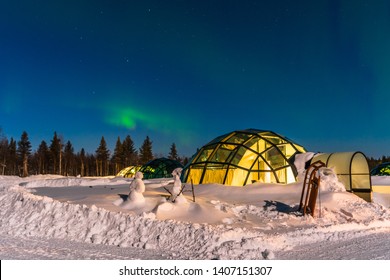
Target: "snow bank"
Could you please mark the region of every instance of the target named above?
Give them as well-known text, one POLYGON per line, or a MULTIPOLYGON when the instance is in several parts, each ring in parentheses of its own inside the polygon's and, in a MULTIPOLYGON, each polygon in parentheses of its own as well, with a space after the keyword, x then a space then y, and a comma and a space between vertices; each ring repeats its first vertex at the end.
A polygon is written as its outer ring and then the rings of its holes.
POLYGON ((306 152, 308 153, 300 153, 295 155, 295 157, 294 164, 296 168, 298 173, 297 179, 300 183, 301 182, 304 180, 306 169, 306 163, 312 159, 314 157, 315 153, 311 152, 306 152))
MULTIPOLYGON (((149 182, 155 186, 149 190, 146 181, 145 206, 135 211, 130 211, 121 205, 124 201, 115 206, 118 201, 111 196, 104 193, 99 194, 105 199, 111 200, 112 207, 117 207, 117 211, 108 210, 96 202, 96 192, 93 196, 95 204, 89 204, 87 199, 80 203, 61 202, 47 196, 34 195, 29 188, 36 186, 50 185, 58 188, 62 184, 75 186, 72 191, 92 184, 93 188, 84 187, 89 190, 108 190, 103 187, 97 187, 102 183, 110 185, 128 190, 128 182, 112 178, 99 179, 63 178, 12 178, 3 178, 0 182, 0 233, 12 236, 43 237, 99 244, 162 250, 171 258, 178 259, 251 259, 278 258, 278 253, 289 250, 294 250, 295 247, 327 240, 334 241, 363 236, 374 233, 390 231, 390 214, 389 209, 379 204, 366 202, 353 194, 330 187, 320 191, 318 203, 319 212, 316 219, 309 216, 303 216, 297 211, 301 190, 300 184, 280 185, 258 183, 244 187, 234 187, 211 184, 195 186, 196 202, 192 202, 191 196, 185 194, 183 199, 173 203, 158 195, 159 189, 156 182, 149 182)), ((329 176, 329 182, 333 187, 335 183, 329 176)))
POLYGON ((19 185, 28 188, 51 187, 62 187, 75 186, 108 185, 127 184, 132 180, 120 177, 110 178, 112 177, 100 178, 91 178, 71 177, 55 176, 51 175, 47 177, 41 175, 36 176, 32 176, 30 181, 23 182, 19 185))
POLYGON ((153 213, 144 213, 136 216, 123 213, 114 213, 95 206, 89 207, 84 205, 61 203, 50 198, 37 196, 27 192, 18 186, 2 192, 0 198, 1 207, 0 214, 1 220, 0 225, 3 232, 10 235, 41 236, 120 246, 125 247, 137 247, 147 249, 151 248, 169 250, 173 257, 200 259, 225 258, 259 258, 267 245, 261 242, 256 242, 256 247, 248 249, 241 248, 240 253, 228 254, 233 246, 240 247, 244 235, 251 238, 255 235, 246 233, 244 229, 235 229, 222 226, 216 227, 205 224, 195 224, 173 221, 158 221, 153 213))

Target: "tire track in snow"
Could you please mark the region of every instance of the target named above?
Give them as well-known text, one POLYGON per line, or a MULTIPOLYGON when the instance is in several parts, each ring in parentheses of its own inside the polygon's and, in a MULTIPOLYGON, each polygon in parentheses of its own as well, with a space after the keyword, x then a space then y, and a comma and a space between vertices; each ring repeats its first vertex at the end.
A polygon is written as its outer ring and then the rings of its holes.
POLYGON ((16 259, 20 260, 27 259, 70 260, 74 259, 107 260, 136 259, 168 259, 160 250, 148 250, 137 248, 123 248, 115 246, 72 241, 61 239, 47 239, 39 237, 28 236, 14 236, 3 233, 0 233, 0 259, 16 259))

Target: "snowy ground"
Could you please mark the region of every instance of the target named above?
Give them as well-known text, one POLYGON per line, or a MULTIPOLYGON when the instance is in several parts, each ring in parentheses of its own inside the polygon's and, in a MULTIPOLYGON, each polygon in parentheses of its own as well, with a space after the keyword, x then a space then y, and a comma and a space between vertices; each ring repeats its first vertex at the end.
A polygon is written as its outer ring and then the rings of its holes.
MULTIPOLYGON (((301 193, 301 183, 287 185, 265 184, 255 184, 243 187, 235 187, 211 184, 195 186, 195 203, 188 185, 183 197, 174 203, 167 201, 167 193, 162 186, 168 182, 161 180, 146 180, 145 204, 133 206, 127 199, 128 189, 131 179, 115 178, 74 178, 55 176, 33 176, 26 178, 0 176, 0 259, 366 259, 390 259, 390 203, 389 199, 390 177, 373 177, 375 203, 367 203, 356 196, 344 191, 337 180, 331 177, 325 179, 320 192, 319 211, 316 218, 301 215, 297 210, 301 193)), ((173 186, 167 185, 168 190, 173 186)))

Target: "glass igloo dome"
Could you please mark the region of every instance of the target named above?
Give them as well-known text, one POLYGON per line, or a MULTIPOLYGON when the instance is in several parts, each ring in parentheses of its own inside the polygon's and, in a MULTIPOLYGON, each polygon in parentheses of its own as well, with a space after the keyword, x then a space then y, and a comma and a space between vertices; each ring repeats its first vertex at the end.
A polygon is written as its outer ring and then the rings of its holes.
POLYGON ((293 163, 296 154, 306 152, 304 148, 285 137, 271 131, 252 129, 234 131, 223 135, 216 138, 204 146, 194 155, 192 159, 186 166, 183 173, 183 181, 195 184, 217 183, 229 185, 240 186, 256 182, 273 183, 288 183, 295 182, 297 173, 296 169, 293 163))

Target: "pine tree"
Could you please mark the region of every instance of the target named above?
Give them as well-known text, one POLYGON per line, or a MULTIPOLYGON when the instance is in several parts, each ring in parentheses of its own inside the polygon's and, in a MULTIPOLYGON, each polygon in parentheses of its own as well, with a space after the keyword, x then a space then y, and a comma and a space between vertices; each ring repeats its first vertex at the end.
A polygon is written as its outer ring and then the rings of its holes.
POLYGON ((12 138, 11 137, 8 147, 8 151, 7 158, 8 156, 7 162, 8 162, 7 166, 8 171, 6 173, 9 175, 17 175, 17 154, 16 141, 12 138))
POLYGON ((50 149, 52 165, 52 170, 53 174, 61 174, 62 156, 62 146, 60 138, 58 137, 56 132, 54 132, 54 135, 52 140, 51 141, 50 149))
POLYGON ((100 176, 104 176, 108 175, 108 168, 109 150, 107 149, 107 145, 105 140, 103 136, 102 136, 99 147, 97 148, 96 153, 96 165, 97 175, 100 176))
POLYGON ((169 159, 175 160, 179 160, 179 158, 176 147, 175 143, 172 143, 170 150, 170 152, 168 156, 169 159))
POLYGON ((1 127, 0 129, 0 166, 1 174, 4 175, 5 175, 5 169, 8 163, 7 164, 7 160, 8 156, 7 157, 8 151, 8 141, 6 137, 2 134, 1 127))
POLYGON ((123 156, 124 158, 123 151, 123 147, 121 142, 120 137, 118 137, 112 158, 115 168, 115 174, 117 174, 122 168, 123 170, 123 156))
POLYGON ((17 152, 19 157, 22 162, 23 168, 23 172, 22 176, 25 177, 29 176, 28 175, 28 161, 29 157, 31 154, 31 144, 28 138, 28 135, 26 131, 24 131, 21 136, 21 140, 19 141, 18 142, 18 147, 17 152))
POLYGON ((39 174, 46 174, 48 171, 48 167, 50 160, 50 152, 46 142, 42 140, 37 151, 37 159, 38 163, 37 170, 39 174))
POLYGON ((139 161, 140 159, 140 164, 143 165, 149 161, 153 159, 152 147, 152 143, 149 138, 148 136, 147 136, 142 145, 140 149, 140 156, 139 161))
POLYGON ((134 143, 130 136, 131 135, 127 135, 122 144, 123 156, 122 160, 123 162, 123 166, 125 167, 129 166, 133 166, 137 165, 139 160, 138 158, 138 154, 134 146, 134 143))
POLYGON ((86 162, 86 156, 84 148, 83 147, 78 155, 79 160, 80 164, 80 175, 81 177, 85 176, 86 172, 85 168, 86 162))
POLYGON ((74 175, 74 172, 72 171, 74 164, 74 150, 73 146, 70 141, 67 141, 66 145, 65 143, 64 154, 64 171, 66 176, 73 175, 74 175))
POLYGON ((98 175, 96 167, 96 157, 92 154, 86 154, 86 175, 89 176, 96 176, 98 175))

